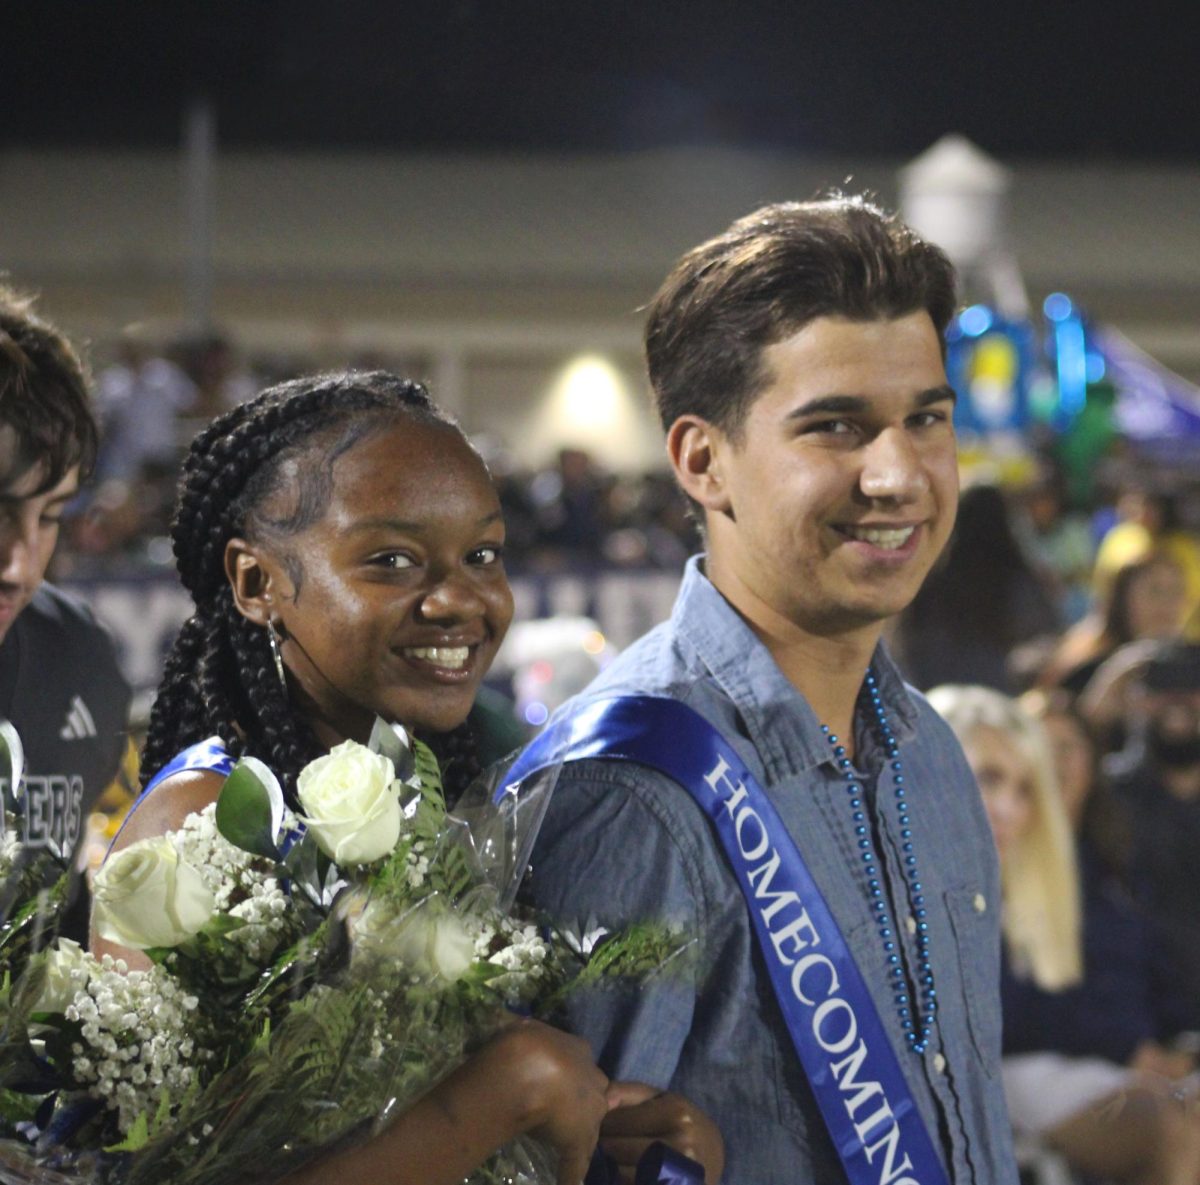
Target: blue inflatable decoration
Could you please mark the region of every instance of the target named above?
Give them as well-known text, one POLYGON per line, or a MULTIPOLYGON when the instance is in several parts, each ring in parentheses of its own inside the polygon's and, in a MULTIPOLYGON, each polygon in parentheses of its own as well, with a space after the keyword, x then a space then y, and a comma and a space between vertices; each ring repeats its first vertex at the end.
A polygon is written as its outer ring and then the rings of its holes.
POLYGON ((962 311, 947 329, 947 374, 958 396, 954 422, 961 433, 985 435, 1001 432, 1020 433, 1027 427, 1030 417, 1029 394, 1036 367, 1036 358, 1033 328, 1029 322, 1005 319, 985 305, 974 305, 962 311))
POLYGON ((1145 354, 1114 328, 1093 325, 1068 295, 1055 291, 1044 300, 1041 327, 1028 320, 1009 320, 983 304, 965 308, 947 329, 947 374, 958 396, 954 422, 961 433, 983 437, 1024 433, 1034 420, 1046 421, 1059 436, 1068 436, 1087 419, 1089 391, 1107 382, 1115 393, 1114 422, 1120 435, 1144 451, 1164 459, 1193 460, 1200 451, 1200 389, 1145 354))

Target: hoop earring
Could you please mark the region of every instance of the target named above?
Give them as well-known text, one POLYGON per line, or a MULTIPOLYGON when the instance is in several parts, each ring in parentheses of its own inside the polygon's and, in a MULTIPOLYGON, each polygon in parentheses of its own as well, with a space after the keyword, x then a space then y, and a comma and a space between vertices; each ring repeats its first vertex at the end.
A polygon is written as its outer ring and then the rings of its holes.
POLYGON ((267 628, 269 645, 277 676, 283 693, 286 699, 288 692, 285 669, 282 657, 280 643, 273 621, 268 621, 267 628))

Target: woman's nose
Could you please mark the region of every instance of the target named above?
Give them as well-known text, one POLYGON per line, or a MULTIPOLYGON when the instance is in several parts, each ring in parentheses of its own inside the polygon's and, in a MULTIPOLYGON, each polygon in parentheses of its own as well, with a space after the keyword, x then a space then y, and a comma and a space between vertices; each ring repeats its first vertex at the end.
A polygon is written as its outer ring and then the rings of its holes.
POLYGON ((420 602, 419 610, 422 617, 431 621, 463 621, 482 615, 485 608, 483 600, 467 575, 460 573, 447 573, 435 582, 425 593, 420 602))

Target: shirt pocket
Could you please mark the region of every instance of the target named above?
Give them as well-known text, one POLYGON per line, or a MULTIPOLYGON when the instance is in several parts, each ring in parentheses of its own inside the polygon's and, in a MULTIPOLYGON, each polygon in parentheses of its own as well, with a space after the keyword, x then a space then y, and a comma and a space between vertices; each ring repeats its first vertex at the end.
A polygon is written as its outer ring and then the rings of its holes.
POLYGON ((986 1074, 994 1078, 999 1071, 1001 1046, 1001 1020, 999 988, 998 934, 995 913, 997 903, 987 900, 978 888, 967 887, 946 890, 944 897, 954 936, 958 962, 962 1008, 971 1042, 986 1074))

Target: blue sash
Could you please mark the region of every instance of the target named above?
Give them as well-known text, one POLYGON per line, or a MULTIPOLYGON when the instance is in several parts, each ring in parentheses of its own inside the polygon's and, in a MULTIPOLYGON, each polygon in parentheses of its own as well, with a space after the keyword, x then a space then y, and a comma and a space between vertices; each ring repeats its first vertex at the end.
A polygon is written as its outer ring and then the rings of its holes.
MULTIPOLYGON (((702 1165, 657 1140, 649 1146, 639 1159, 635 1169, 634 1185, 704 1185, 705 1175, 702 1165)), ((615 1162, 597 1147, 582 1185, 620 1185, 619 1170, 615 1162)))
POLYGON ((112 843, 114 844, 134 812, 160 783, 174 774, 189 770, 209 770, 227 776, 233 770, 235 762, 225 750, 220 738, 215 736, 192 745, 179 753, 153 776, 130 807, 112 843))
POLYGON ((890 1040, 839 927, 788 832, 751 772, 713 725, 685 704, 661 697, 629 696, 591 702, 553 723, 518 758, 497 789, 496 800, 518 791, 521 780, 549 765, 592 758, 628 760, 657 769, 681 785, 709 817, 741 887, 781 1011, 835 1147, 852 1185, 947 1185, 946 1171, 923 1123, 890 1040))

